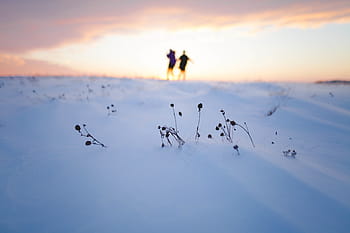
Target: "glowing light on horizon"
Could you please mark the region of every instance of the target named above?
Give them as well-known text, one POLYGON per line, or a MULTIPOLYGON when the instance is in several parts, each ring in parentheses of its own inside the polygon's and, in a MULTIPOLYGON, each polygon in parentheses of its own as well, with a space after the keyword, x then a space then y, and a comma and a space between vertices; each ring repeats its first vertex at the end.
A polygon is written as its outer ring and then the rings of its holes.
MULTIPOLYGON (((49 61, 53 63, 67 66, 86 74, 137 77, 153 77, 165 79, 167 66, 166 53, 171 49, 175 50, 178 58, 185 49, 187 54, 193 60, 193 64, 189 62, 187 78, 192 79, 213 80, 262 80, 295 79, 299 76, 299 81, 305 81, 305 75, 319 76, 323 73, 331 73, 335 66, 345 75, 350 75, 350 69, 339 65, 339 62, 331 60, 335 55, 331 52, 338 44, 332 44, 327 48, 329 41, 337 41, 345 50, 339 51, 337 56, 343 56, 343 61, 350 58, 349 52, 350 48, 343 38, 322 38, 309 45, 310 35, 299 29, 270 30, 253 33, 255 28, 243 27, 232 27, 223 29, 203 28, 198 28, 174 31, 160 30, 142 31, 136 34, 127 34, 117 35, 113 34, 105 35, 95 41, 70 45, 48 50, 40 50, 25 54, 27 58, 49 61)), ((318 30, 324 31, 324 29, 313 29, 317 37, 318 30)))

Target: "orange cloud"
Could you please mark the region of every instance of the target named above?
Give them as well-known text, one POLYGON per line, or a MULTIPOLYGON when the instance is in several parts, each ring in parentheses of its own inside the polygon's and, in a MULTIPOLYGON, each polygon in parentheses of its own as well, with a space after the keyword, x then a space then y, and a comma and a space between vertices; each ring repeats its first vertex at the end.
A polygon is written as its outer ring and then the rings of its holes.
POLYGON ((53 64, 47 62, 21 58, 22 57, 12 55, 4 54, 0 54, 0 76, 15 75, 67 75, 65 74, 73 75, 79 73, 70 68, 64 66, 53 64))
POLYGON ((9 65, 16 66, 16 67, 25 65, 25 60, 20 57, 12 55, 6 54, 0 54, 0 65, 9 65))

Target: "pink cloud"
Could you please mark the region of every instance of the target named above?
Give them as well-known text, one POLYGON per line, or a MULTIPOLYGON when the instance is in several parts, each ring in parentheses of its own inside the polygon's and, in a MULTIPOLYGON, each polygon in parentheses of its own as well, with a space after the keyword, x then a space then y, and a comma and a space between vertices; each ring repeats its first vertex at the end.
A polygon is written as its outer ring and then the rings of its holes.
POLYGON ((64 66, 53 64, 47 62, 28 59, 24 59, 20 57, 12 55, 6 54, 0 54, 0 76, 15 75, 69 75, 80 74, 74 70, 64 66))
POLYGON ((23 1, 17 0, 3 1, 0 11, 0 51, 9 53, 20 52, 41 48, 56 47, 68 43, 72 43, 91 39, 112 32, 122 33, 128 31, 141 30, 159 28, 173 29, 197 27, 204 26, 221 27, 250 24, 258 27, 269 25, 281 27, 287 26, 300 27, 313 27, 328 23, 350 23, 350 2, 342 0, 329 1, 321 0, 311 0, 307 1, 297 0, 292 1, 282 0, 249 0, 245 1, 205 0, 200 1, 188 0, 169 1, 165 0, 142 0, 134 1, 112 0, 77 0, 73 1, 67 0, 54 1, 34 0, 23 1))

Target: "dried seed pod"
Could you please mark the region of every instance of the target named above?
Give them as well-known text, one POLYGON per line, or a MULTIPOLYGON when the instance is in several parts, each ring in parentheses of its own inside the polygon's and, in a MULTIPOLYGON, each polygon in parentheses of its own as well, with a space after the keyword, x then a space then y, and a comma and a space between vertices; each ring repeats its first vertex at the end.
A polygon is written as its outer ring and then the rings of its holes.
POLYGON ((199 110, 203 107, 203 104, 201 103, 199 104, 197 105, 199 106, 197 106, 199 110))
POLYGON ((224 135, 224 133, 222 133, 219 135, 223 137, 224 135))
POLYGON ((230 121, 230 124, 233 126, 237 125, 236 124, 236 122, 234 121, 230 121))
POLYGON ((234 145, 233 148, 236 150, 238 150, 239 146, 238 148, 238 145, 234 145))
POLYGON ((85 144, 87 146, 91 145, 93 143, 90 141, 86 141, 85 144))
POLYGON ((174 104, 169 104, 171 105, 169 106, 173 108, 174 106, 174 104))
POLYGON ((178 113, 181 118, 182 116, 182 112, 180 112, 178 113))
POLYGON ((219 127, 217 125, 215 129, 218 131, 219 129, 219 127))
POLYGON ((81 129, 80 125, 75 125, 75 130, 80 131, 81 129))
POLYGON ((208 134, 208 138, 211 139, 212 139, 212 135, 210 134, 208 134))

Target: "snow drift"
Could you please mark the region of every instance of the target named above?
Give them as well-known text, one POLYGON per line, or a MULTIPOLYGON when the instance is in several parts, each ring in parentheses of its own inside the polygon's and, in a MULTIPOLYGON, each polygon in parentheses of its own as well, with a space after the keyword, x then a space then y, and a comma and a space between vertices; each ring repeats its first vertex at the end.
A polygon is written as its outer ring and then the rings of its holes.
POLYGON ((0 85, 0 232, 168 232, 180 233, 211 232, 350 232, 350 86, 331 84, 185 82, 170 82, 155 80, 73 77, 1 77, 0 85), (227 143, 214 128, 222 119, 220 109, 224 109, 229 118, 242 124, 246 122, 256 145, 254 149, 247 135, 238 129, 233 133, 233 143, 227 143), (177 116, 178 131, 186 142, 180 149, 176 146, 162 148, 158 125, 175 126, 170 106, 172 102, 183 117, 177 116), (85 146, 86 138, 81 136, 73 127, 78 124, 86 126, 91 134, 104 144, 106 148, 96 145, 85 146), (199 103, 203 104, 199 129, 201 136, 197 144, 195 138, 199 103), (296 152, 295 158, 282 154, 289 150, 296 152), (233 149, 233 145, 239 145, 240 155, 233 149))

